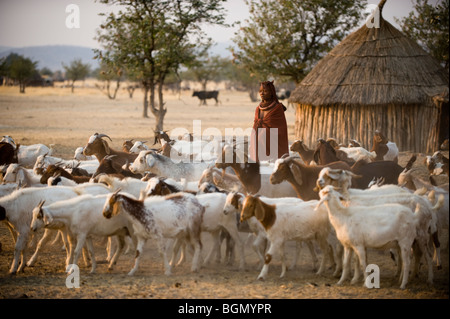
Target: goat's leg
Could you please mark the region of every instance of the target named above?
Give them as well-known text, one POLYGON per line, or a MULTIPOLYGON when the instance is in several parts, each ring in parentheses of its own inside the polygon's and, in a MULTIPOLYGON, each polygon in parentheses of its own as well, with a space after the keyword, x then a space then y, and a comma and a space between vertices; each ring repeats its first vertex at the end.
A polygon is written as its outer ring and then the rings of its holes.
POLYGON ((264 255, 266 247, 266 243, 267 239, 261 234, 258 234, 252 245, 253 250, 256 252, 260 260, 260 265, 263 265, 265 260, 264 255))
POLYGON ((282 268, 280 276, 280 278, 283 278, 285 275, 287 267, 286 265, 285 254, 285 246, 284 244, 280 246, 279 255, 280 253, 280 258, 282 263, 281 268, 282 268))
POLYGON ((197 238, 191 235, 191 246, 195 247, 194 248, 194 251, 191 269, 192 272, 198 272, 200 268, 200 264, 201 248, 201 243, 199 235, 197 238))
POLYGON ((170 276, 172 274, 171 270, 171 266, 169 262, 169 260, 167 256, 167 239, 159 238, 157 240, 157 244, 158 250, 163 259, 163 262, 166 276, 170 276))
POLYGON ((340 279, 337 284, 338 285, 342 285, 347 278, 350 271, 352 252, 351 248, 347 246, 344 246, 344 250, 343 269, 342 274, 340 279))
MULTIPOLYGON (((313 271, 316 271, 317 269, 318 258, 317 257, 314 246, 312 241, 307 241, 305 242, 308 248, 311 255, 311 256, 313 263, 313 271)), ((324 255, 327 252, 323 252, 324 255)))
POLYGON ((66 268, 71 264, 73 263, 73 259, 75 246, 75 240, 74 236, 70 235, 68 235, 68 238, 69 246, 65 264, 66 268))
POLYGON ((318 275, 322 275, 326 268, 326 262, 329 256, 328 251, 329 247, 328 243, 325 238, 321 238, 319 239, 318 240, 319 244, 322 251, 322 259, 320 264, 319 269, 316 273, 318 275))
POLYGON ((73 260, 72 264, 69 264, 69 265, 66 270, 67 273, 71 273, 72 272, 72 268, 71 265, 77 265, 78 264, 78 260, 83 249, 84 245, 86 241, 86 236, 85 234, 81 234, 77 236, 77 243, 74 252, 73 260))
POLYGON ((112 270, 114 265, 115 265, 119 257, 122 253, 124 249, 125 245, 125 240, 124 236, 120 235, 117 236, 118 244, 118 248, 117 248, 115 253, 112 257, 110 263, 108 267, 108 270, 112 270))
POLYGON ((6 225, 10 232, 12 237, 13 237, 13 240, 15 244, 17 243, 17 239, 18 235, 16 231, 12 225, 8 222, 5 222, 6 225))
POLYGON ((136 251, 135 262, 135 264, 131 271, 127 274, 131 276, 134 275, 138 268, 140 260, 143 250, 144 246, 146 242, 146 239, 139 237, 137 239, 136 251))
MULTIPOLYGON (((360 265, 361 265, 364 276, 364 284, 367 277, 367 272, 365 271, 367 266, 367 260, 365 247, 361 246, 356 246, 355 248, 355 252, 359 261, 360 265)), ((357 278, 355 275, 351 282, 351 284, 356 284, 359 279, 359 275, 357 278)), ((357 273, 355 267, 355 274, 357 273)))
POLYGON ((270 242, 270 247, 268 251, 265 255, 265 262, 261 271, 258 277, 256 278, 259 280, 264 280, 266 277, 268 273, 269 269, 269 263, 271 262, 273 255, 275 252, 280 250, 282 245, 285 243, 281 242, 270 242))
MULTIPOLYGON (((28 239, 28 231, 25 230, 24 232, 18 232, 17 240, 15 245, 13 262, 10 269, 9 273, 12 275, 16 274, 19 268, 19 258, 20 260, 22 256, 23 258, 23 252, 26 248, 28 239)), ((24 262, 22 259, 22 263, 24 262)), ((22 270, 21 268, 19 271, 22 270)))
POLYGON ((51 238, 51 233, 50 229, 45 229, 44 233, 42 237, 38 243, 36 249, 34 253, 27 263, 27 266, 30 267, 34 266, 34 265, 37 260, 38 255, 40 251, 43 247, 51 238))
POLYGON ((341 272, 342 272, 343 266, 343 246, 339 243, 335 244, 337 245, 332 246, 333 252, 333 256, 336 264, 336 268, 333 274, 333 277, 338 277, 341 272))
POLYGON ((91 260, 91 264, 92 264, 90 273, 95 273, 96 269, 96 261, 95 256, 94 249, 92 241, 92 238, 88 237, 86 241, 86 245, 88 250, 90 254, 91 260))
POLYGON ((436 262, 437 268, 438 270, 442 269, 441 259, 440 248, 440 243, 438 235, 438 234, 437 230, 436 232, 432 234, 432 239, 434 246, 434 258, 433 258, 436 262))
POLYGON ((244 270, 246 265, 245 264, 245 259, 244 244, 239 236, 239 235, 238 231, 236 227, 226 227, 227 230, 234 242, 238 247, 240 258, 239 270, 244 270))
POLYGON ((219 263, 220 263, 221 256, 220 253, 220 231, 218 230, 210 233, 213 239, 213 244, 206 258, 205 257, 204 263, 205 265, 209 264, 212 258, 213 254, 216 254, 216 262, 219 263))
POLYGON ((408 280, 410 265, 410 249, 411 245, 406 245, 406 247, 401 247, 402 265, 402 281, 400 287, 400 289, 405 289, 408 280))

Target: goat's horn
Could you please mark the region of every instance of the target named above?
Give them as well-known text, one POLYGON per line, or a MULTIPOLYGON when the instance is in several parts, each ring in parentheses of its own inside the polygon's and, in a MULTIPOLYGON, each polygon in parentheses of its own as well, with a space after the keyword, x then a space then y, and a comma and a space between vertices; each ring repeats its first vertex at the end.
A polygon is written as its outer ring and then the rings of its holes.
POLYGON ((101 133, 96 135, 98 136, 96 137, 101 138, 106 137, 112 141, 112 140, 108 135, 101 133))
POLYGON ((290 156, 290 154, 288 153, 286 153, 282 155, 281 158, 282 159, 284 159, 290 156))
POLYGON ((41 200, 38 204, 37 208, 38 207, 40 209, 41 209, 45 202, 45 200, 41 200))

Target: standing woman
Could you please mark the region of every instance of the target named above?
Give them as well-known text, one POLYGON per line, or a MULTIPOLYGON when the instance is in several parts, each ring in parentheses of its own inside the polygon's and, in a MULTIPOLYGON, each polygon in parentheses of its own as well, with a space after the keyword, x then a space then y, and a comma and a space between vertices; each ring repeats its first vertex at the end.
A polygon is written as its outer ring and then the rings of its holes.
MULTIPOLYGON (((280 157, 289 152, 287 125, 285 114, 286 108, 283 104, 278 101, 275 88, 272 81, 261 82, 259 92, 262 102, 256 107, 253 128, 251 136, 250 153, 250 157, 252 161, 269 160, 275 160, 280 157), (273 136, 271 141, 271 127, 278 129, 277 136, 273 136), (278 144, 271 147, 277 153, 271 152, 270 142, 278 144)), ((272 133, 276 133, 273 129, 272 133)))

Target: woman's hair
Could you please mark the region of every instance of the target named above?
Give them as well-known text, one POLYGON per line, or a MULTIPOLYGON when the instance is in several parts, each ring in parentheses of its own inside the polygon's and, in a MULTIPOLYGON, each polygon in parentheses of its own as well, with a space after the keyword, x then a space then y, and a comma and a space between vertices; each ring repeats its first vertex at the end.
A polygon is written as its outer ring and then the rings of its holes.
POLYGON ((267 89, 272 93, 273 100, 277 101, 278 102, 276 91, 275 87, 274 86, 273 81, 264 81, 260 83, 260 86, 262 86, 267 89))

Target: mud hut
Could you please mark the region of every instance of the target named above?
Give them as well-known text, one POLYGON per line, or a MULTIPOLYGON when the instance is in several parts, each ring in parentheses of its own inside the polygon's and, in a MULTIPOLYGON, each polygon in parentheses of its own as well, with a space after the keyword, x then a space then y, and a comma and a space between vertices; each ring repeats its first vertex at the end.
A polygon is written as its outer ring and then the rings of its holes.
POLYGON ((317 139, 333 137, 346 144, 350 138, 361 142, 363 146, 370 149, 375 130, 380 130, 388 139, 397 143, 400 151, 424 152, 429 153, 438 149, 439 144, 448 134, 448 73, 438 62, 417 44, 382 18, 384 0, 379 3, 379 27, 369 27, 365 24, 359 29, 348 36, 322 59, 317 64, 291 94, 289 101, 296 106, 295 136, 311 147, 316 146, 317 139))

